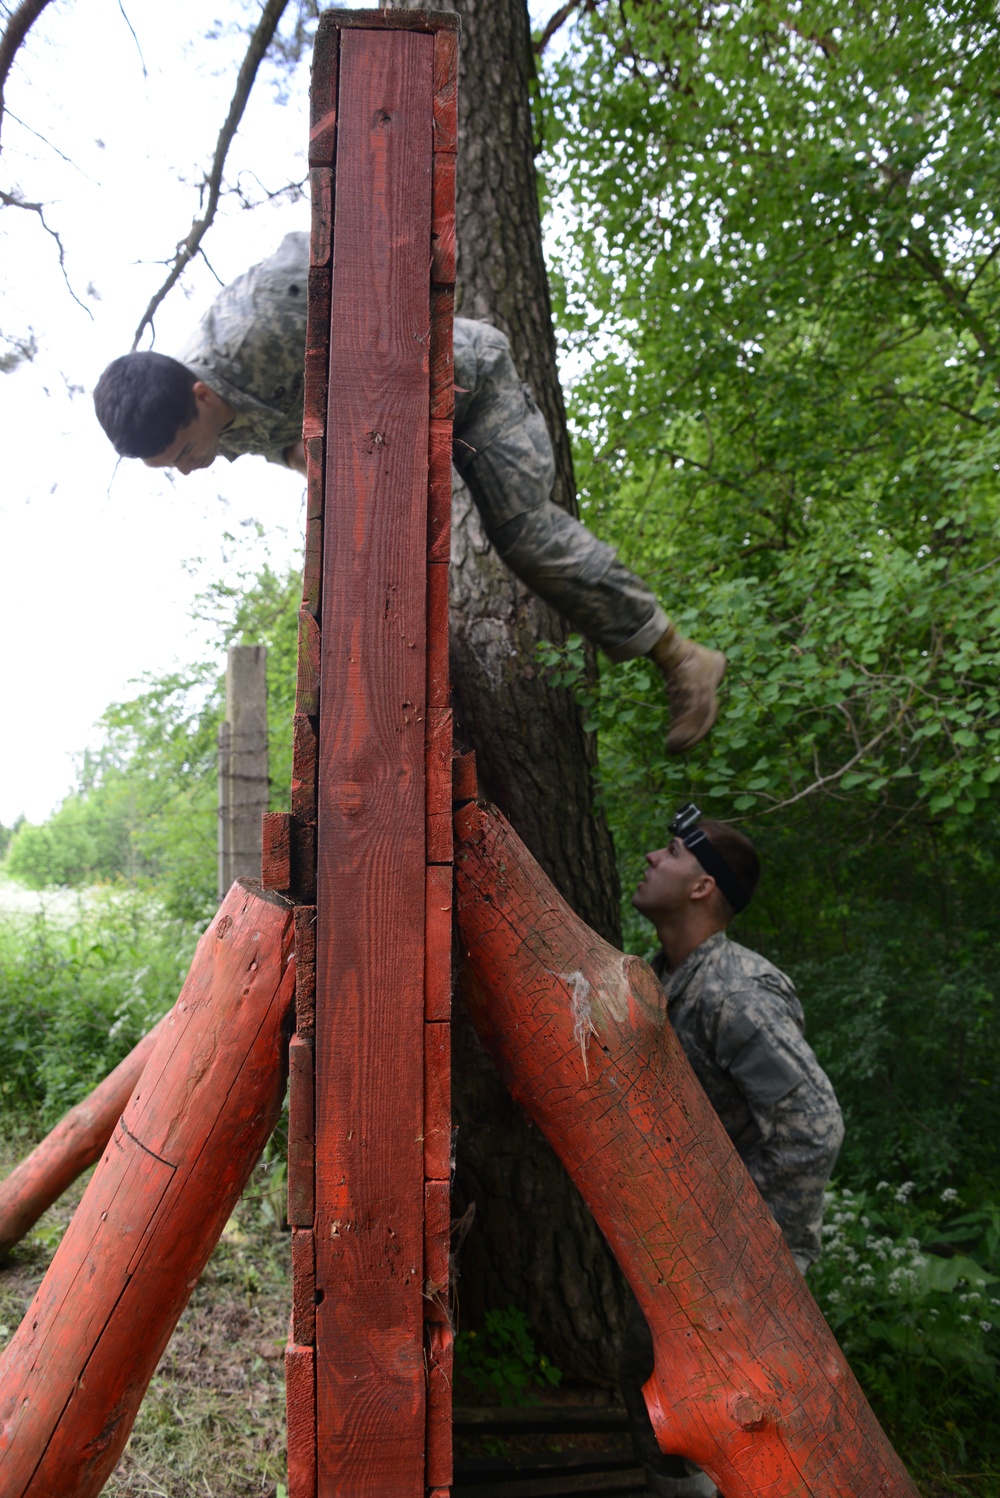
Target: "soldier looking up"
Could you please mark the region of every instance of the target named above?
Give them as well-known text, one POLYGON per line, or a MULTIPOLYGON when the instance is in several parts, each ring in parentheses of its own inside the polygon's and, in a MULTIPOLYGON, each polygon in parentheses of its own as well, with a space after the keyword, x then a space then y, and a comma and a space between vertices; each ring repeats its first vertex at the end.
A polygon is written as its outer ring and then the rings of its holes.
MULTIPOLYGON (((667 1018, 699 1080, 803 1273, 820 1254, 824 1193, 843 1138, 843 1121, 833 1088, 804 1037, 803 1012, 790 979, 763 957, 729 940, 726 927, 750 901, 759 880, 759 860, 750 840, 733 826, 702 818, 697 806, 688 805, 674 818, 669 845, 646 855, 647 869, 633 896, 633 906, 655 926, 662 949, 652 964, 667 996, 667 1018)), ((640 1389, 653 1370, 652 1338, 637 1302, 633 1301, 624 1336, 620 1379, 632 1426, 636 1454, 646 1467, 648 1491, 673 1498, 708 1498, 717 1491, 708 1476, 680 1458, 662 1455, 656 1443, 640 1389)))
MULTIPOLYGON (((457 319, 454 325, 455 415, 453 461, 468 485, 494 548, 513 572, 615 661, 648 654, 665 678, 672 718, 666 748, 674 753, 689 750, 711 730, 718 711, 716 692, 727 664, 723 655, 684 638, 673 626, 648 586, 619 562, 614 550, 550 500, 555 468, 549 433, 529 388, 518 378, 505 335, 486 323, 457 319)), ((131 353, 113 361, 103 373, 93 394, 98 418, 118 453, 156 467, 172 467, 184 475, 209 466, 219 454, 231 461, 244 454, 257 454, 305 473, 302 433, 309 243, 308 233, 288 233, 276 253, 223 288, 177 359, 152 352, 131 353)))

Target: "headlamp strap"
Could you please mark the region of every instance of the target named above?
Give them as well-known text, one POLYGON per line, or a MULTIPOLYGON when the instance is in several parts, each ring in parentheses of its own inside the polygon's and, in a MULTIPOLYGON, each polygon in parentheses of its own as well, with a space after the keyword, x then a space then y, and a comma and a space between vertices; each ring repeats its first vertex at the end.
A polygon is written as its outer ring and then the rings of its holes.
POLYGON ((693 854, 702 867, 714 880, 734 912, 738 914, 748 906, 750 898, 742 883, 721 854, 712 844, 703 829, 697 828, 681 835, 681 840, 686 848, 693 854))

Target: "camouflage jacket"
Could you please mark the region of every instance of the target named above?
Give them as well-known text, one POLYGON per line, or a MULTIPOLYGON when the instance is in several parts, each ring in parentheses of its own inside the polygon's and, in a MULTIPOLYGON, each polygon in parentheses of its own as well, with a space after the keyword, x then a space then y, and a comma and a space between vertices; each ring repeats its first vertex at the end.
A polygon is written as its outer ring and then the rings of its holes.
POLYGON ((720 931, 698 946, 672 974, 661 952, 653 965, 667 996, 667 1016, 698 1078, 802 1269, 819 1257, 824 1191, 843 1139, 842 1115, 832 1087, 805 1038, 803 1012, 791 981, 765 958, 735 943, 720 931))
MULTIPOLYGON (((288 233, 275 253, 234 280, 220 292, 176 358, 229 403, 238 415, 222 436, 218 452, 231 462, 241 455, 258 454, 273 462, 284 463, 284 451, 301 439, 303 419, 304 361, 308 299, 309 234, 303 230, 288 233)), ((460 390, 456 404, 456 429, 461 426, 465 405, 476 382, 483 351, 478 345, 500 337, 487 325, 456 318, 454 334, 455 381, 460 390)))

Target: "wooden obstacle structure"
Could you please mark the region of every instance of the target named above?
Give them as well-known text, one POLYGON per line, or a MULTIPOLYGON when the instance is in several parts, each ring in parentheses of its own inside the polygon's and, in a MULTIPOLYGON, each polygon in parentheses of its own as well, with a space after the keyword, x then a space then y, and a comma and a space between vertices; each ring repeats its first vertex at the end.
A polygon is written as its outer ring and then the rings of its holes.
MULTIPOLYGON (((114 1130, 122 1078, 104 1085, 109 1145, 28 1315, 0 1362, 0 1498, 92 1498, 114 1466, 155 1363, 276 1117, 289 1072, 289 1198, 294 1284, 287 1358, 289 1498, 445 1498, 452 1480, 449 1255, 451 1147, 450 1026, 454 769, 457 907, 467 1001, 509 1088, 552 1140, 626 1272, 653 1330, 657 1365, 645 1393, 662 1447, 698 1460, 732 1498, 916 1498, 665 1020, 663 993, 645 965, 612 950, 574 916, 500 818, 478 805, 470 760, 452 760, 447 651, 458 21, 448 13, 332 11, 321 16, 314 63, 310 160, 313 205, 304 421, 309 491, 290 813, 264 817, 263 893, 238 883, 226 898, 114 1130)), ((65 1177, 67 1152, 52 1144, 40 1175, 65 1177)))

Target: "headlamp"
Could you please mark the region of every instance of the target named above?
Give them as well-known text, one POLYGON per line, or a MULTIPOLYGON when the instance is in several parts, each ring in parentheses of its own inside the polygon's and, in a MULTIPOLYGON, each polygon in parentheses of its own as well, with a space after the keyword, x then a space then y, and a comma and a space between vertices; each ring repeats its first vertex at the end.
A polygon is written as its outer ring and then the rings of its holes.
POLYGON ((710 841, 704 830, 697 826, 703 814, 693 801, 681 807, 674 816, 669 829, 673 837, 677 837, 694 856, 702 867, 714 880, 734 912, 738 914, 748 906, 751 896, 723 856, 710 841))

